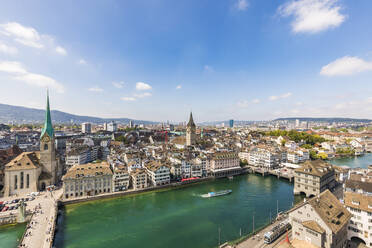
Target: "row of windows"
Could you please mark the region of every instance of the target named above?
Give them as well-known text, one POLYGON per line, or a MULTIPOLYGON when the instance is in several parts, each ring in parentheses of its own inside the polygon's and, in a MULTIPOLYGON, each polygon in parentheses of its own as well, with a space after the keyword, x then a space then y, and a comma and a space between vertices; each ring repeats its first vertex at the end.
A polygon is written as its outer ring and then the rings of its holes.
MULTIPOLYGON (((20 183, 19 188, 22 189, 24 188, 24 172, 21 172, 20 175, 20 183)), ((14 188, 15 190, 18 189, 18 175, 15 175, 14 178, 14 188)), ((26 188, 29 188, 30 181, 29 174, 27 174, 26 177, 26 188)))

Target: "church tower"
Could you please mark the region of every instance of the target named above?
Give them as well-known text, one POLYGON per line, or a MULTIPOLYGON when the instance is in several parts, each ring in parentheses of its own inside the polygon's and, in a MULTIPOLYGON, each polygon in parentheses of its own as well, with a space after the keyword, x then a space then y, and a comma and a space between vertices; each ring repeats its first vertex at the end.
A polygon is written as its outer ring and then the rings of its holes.
POLYGON ((195 145, 196 136, 195 131, 196 133, 196 126, 193 119, 192 112, 190 112, 190 114, 189 121, 187 125, 186 136, 186 145, 189 146, 195 145))
POLYGON ((40 140, 40 161, 43 167, 42 172, 50 176, 51 184, 57 184, 57 174, 56 176, 57 164, 55 146, 54 130, 52 124, 50 112, 49 95, 47 91, 47 102, 45 118, 44 126, 41 133, 40 140))

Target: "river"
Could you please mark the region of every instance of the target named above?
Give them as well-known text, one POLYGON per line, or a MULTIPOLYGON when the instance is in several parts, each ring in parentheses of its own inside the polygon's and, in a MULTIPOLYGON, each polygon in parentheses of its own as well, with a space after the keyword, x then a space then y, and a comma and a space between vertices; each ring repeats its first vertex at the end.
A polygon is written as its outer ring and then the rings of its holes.
MULTIPOLYGON (((293 197, 293 185, 286 181, 270 176, 264 178, 257 175, 243 175, 234 178, 234 180, 220 179, 188 186, 183 188, 142 194, 107 200, 96 201, 67 206, 59 220, 55 243, 57 248, 68 248, 103 247, 107 248, 124 247, 169 247, 173 246, 182 247, 215 247, 218 243, 218 229, 221 229, 221 242, 238 238, 241 229, 243 235, 250 233, 253 227, 252 219, 254 214, 256 228, 268 223, 271 211, 273 217, 276 213, 276 203, 279 202, 279 211, 286 210, 292 206, 292 202, 300 199, 293 197), (199 196, 210 191, 217 191, 224 189, 233 189, 232 194, 208 199, 199 196)), ((23 235, 24 225, 0 227, 0 247, 7 247, 12 248, 17 246, 17 240, 23 235)), ((345 165, 352 168, 359 167, 365 168, 372 163, 372 154, 368 154, 358 157, 333 159, 331 163, 337 165, 345 165)))
POLYGON ((243 235, 252 231, 254 214, 256 228, 260 227, 269 222, 271 212, 273 217, 277 210, 277 199, 279 203, 279 211, 290 209, 294 200, 293 191, 293 185, 287 181, 270 176, 264 178, 257 175, 244 175, 235 177, 233 180, 219 179, 182 188, 158 192, 154 192, 114 199, 97 201, 66 206, 64 213, 58 225, 59 229, 56 235, 55 244, 57 248, 93 248, 103 247, 107 248, 126 247, 193 247, 197 248, 214 247, 218 245, 218 229, 221 229, 221 242, 238 238, 241 229, 243 235), (225 189, 232 189, 232 194, 213 198, 203 198, 199 195, 212 191, 224 190, 225 189))

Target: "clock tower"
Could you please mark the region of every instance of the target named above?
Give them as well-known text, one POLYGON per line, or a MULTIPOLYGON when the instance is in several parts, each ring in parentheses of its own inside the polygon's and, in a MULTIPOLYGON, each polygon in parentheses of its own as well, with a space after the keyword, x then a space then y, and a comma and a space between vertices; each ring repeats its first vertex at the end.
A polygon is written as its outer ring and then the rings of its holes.
POLYGON ((49 95, 47 92, 47 102, 45 118, 44 126, 41 133, 40 140, 40 162, 43 166, 42 167, 42 172, 52 179, 50 180, 52 185, 57 183, 57 164, 55 147, 54 130, 52 124, 50 112, 49 99, 49 95))

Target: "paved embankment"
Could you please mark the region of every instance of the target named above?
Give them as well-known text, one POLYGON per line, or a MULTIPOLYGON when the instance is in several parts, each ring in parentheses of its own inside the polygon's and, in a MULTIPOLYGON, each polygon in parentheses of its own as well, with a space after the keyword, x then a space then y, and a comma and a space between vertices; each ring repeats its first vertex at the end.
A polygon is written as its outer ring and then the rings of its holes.
POLYGON ((52 192, 44 192, 33 201, 33 207, 30 206, 33 213, 32 217, 26 228, 25 232, 21 241, 19 247, 36 248, 48 248, 52 247, 54 235, 55 227, 55 223, 57 216, 57 201, 62 194, 62 189, 52 192))

